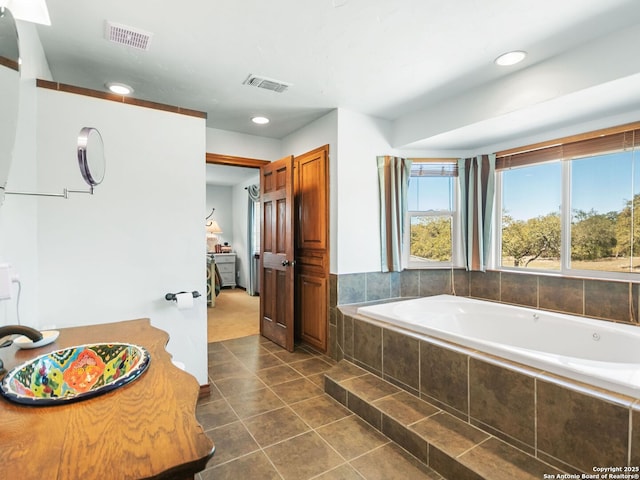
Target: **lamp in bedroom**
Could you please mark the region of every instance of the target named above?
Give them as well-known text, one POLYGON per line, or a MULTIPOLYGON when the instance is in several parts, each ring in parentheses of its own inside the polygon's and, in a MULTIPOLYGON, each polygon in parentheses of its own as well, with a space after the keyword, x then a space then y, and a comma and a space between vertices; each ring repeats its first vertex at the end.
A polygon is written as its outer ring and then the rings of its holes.
POLYGON ((215 219, 212 218, 215 208, 213 208, 211 213, 206 218, 207 246, 207 250, 212 253, 215 249, 215 246, 219 243, 218 234, 224 233, 221 228, 215 219))

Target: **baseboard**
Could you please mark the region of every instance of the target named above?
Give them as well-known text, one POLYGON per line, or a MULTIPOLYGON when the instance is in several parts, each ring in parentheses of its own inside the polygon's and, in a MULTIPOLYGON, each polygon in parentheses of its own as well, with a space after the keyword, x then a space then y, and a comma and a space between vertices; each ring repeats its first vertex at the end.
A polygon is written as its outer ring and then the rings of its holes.
MULTIPOLYGON (((237 285, 233 288, 239 290, 247 291, 246 287, 239 285, 237 285)), ((255 292, 253 296, 260 296, 259 292, 255 292)), ((231 289, 231 287, 222 287, 222 289, 231 289)))
POLYGON ((198 398, 200 399, 206 397, 210 396, 211 392, 211 385, 208 383, 204 385, 200 385, 200 389, 198 398))

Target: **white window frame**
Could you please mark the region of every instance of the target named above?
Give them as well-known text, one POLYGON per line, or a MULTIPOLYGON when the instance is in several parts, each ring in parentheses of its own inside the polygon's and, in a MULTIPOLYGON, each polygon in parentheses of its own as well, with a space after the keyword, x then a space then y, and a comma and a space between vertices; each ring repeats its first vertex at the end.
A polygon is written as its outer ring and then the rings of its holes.
POLYGON ((459 184, 458 177, 446 177, 451 178, 452 184, 452 210, 428 210, 424 211, 414 210, 407 211, 405 216, 403 240, 403 266, 408 269, 431 269, 454 268, 462 266, 462 252, 460 226, 460 213, 458 208, 459 202, 459 184), (451 250, 452 260, 447 262, 430 261, 428 260, 412 261, 410 254, 411 228, 411 218, 418 216, 429 217, 446 216, 450 216, 452 221, 452 243, 451 250))
POLYGON ((636 281, 640 280, 640 274, 631 272, 622 272, 591 270, 583 270, 570 267, 571 257, 571 202, 572 166, 574 161, 579 161, 580 159, 563 161, 563 166, 562 173, 563 177, 562 204, 561 230, 562 240, 561 270, 563 275, 577 277, 612 280, 617 280, 636 281))
MULTIPOLYGON (((520 267, 506 266, 502 265, 502 220, 503 198, 503 172, 508 170, 495 171, 495 185, 494 212, 492 224, 492 246, 488 264, 491 269, 510 272, 538 274, 562 275, 564 267, 564 240, 565 230, 564 226, 565 216, 564 208, 566 191, 565 193, 564 175, 565 163, 560 159, 552 161, 559 161, 561 164, 561 210, 560 214, 561 218, 561 256, 560 260, 561 264, 559 270, 553 270, 530 267, 520 267)), ((550 162, 541 162, 528 167, 532 167, 550 162)), ((517 168, 529 168, 526 166, 517 168)))
POLYGON ((553 276, 565 276, 592 279, 640 281, 640 273, 590 270, 577 269, 570 266, 571 252, 571 181, 572 162, 580 159, 568 160, 558 159, 561 163, 561 206, 560 210, 561 222, 561 254, 559 270, 548 270, 537 268, 511 267, 501 265, 502 253, 502 210, 503 178, 502 171, 496 171, 495 208, 493 227, 493 243, 491 267, 496 270, 522 273, 541 274, 553 276))

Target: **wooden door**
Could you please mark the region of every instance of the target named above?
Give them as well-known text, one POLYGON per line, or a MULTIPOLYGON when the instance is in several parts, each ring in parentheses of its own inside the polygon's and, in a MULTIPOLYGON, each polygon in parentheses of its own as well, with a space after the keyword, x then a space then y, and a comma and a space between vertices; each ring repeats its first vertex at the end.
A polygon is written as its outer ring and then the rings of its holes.
POLYGON ((290 351, 294 350, 294 268, 293 187, 293 156, 289 156, 265 166, 261 167, 260 189, 261 193, 261 254, 260 277, 261 281, 260 330, 262 335, 290 351))
POLYGON ((296 239, 296 337, 308 344, 324 352, 327 348, 328 325, 329 235, 328 172, 328 145, 306 153, 295 158, 296 239))

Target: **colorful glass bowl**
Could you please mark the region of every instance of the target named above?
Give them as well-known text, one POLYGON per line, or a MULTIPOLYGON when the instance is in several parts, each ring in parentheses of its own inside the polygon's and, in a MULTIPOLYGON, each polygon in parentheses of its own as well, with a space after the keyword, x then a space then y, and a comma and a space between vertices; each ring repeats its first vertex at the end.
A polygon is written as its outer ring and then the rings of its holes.
POLYGON ((0 393, 9 400, 18 403, 30 405, 44 405, 63 404, 96 396, 115 389, 128 383, 139 377, 149 365, 150 356, 146 349, 136 345, 123 343, 75 345, 74 346, 39 356, 13 369, 4 377, 0 386, 0 393))

